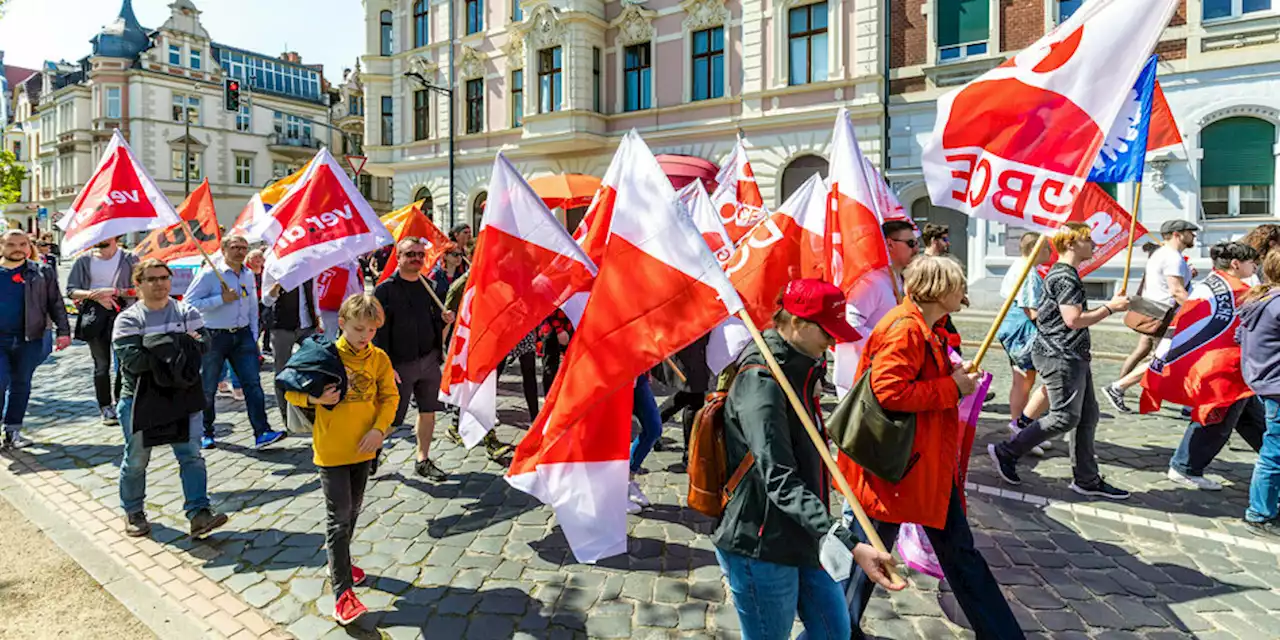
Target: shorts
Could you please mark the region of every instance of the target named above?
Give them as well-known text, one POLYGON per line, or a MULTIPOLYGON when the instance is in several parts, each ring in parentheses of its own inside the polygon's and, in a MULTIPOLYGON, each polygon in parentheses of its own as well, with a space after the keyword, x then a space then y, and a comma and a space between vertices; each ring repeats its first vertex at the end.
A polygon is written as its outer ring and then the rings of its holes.
POLYGON ((1032 360, 1031 349, 1027 348, 1020 355, 1009 354, 1009 362, 1012 367, 1023 374, 1035 372, 1036 368, 1032 360))
POLYGON ((444 406, 439 399, 439 395, 442 376, 442 364, 440 351, 433 351, 417 360, 396 365, 394 369, 401 379, 397 386, 399 394, 399 403, 393 425, 400 425, 405 419, 411 395, 416 401, 418 414, 431 413, 443 410, 444 406))

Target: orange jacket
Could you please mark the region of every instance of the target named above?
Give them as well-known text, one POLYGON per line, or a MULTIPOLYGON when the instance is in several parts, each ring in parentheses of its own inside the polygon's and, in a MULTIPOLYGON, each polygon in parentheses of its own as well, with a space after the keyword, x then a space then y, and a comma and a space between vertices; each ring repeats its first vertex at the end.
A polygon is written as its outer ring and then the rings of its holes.
POLYGON ((913 522, 936 529, 943 528, 953 485, 958 482, 958 458, 960 443, 958 404, 960 397, 958 387, 951 378, 952 366, 946 354, 947 335, 940 323, 931 329, 926 326, 920 309, 905 299, 879 322, 869 338, 859 366, 859 378, 870 365, 872 389, 884 410, 916 414, 916 431, 911 460, 906 475, 896 485, 868 473, 846 456, 840 454, 838 464, 869 517, 881 521, 897 523, 913 522))

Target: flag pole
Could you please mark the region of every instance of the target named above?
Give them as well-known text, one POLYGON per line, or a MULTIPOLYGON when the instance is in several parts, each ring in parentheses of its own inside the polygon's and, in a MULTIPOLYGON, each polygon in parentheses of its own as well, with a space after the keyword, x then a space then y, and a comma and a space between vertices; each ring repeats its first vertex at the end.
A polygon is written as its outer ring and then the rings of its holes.
POLYGON ((1035 266, 1034 260, 1047 242, 1049 237, 1047 233, 1042 233, 1031 251, 1019 277, 1002 306, 972 362, 970 372, 977 372, 986 353, 995 339, 999 327, 1010 310, 1012 305, 1030 272, 1035 266))
POLYGON ((670 357, 666 357, 663 361, 679 379, 681 383, 688 385, 688 380, 686 376, 670 357))
POLYGON ((1124 272, 1121 284, 1120 295, 1125 295, 1127 292, 1127 286, 1130 276, 1131 267, 1134 245, 1136 241, 1136 227, 1138 219, 1138 209, 1140 202, 1142 187, 1142 182, 1138 181, 1136 186, 1132 210, 1130 213, 1131 220, 1124 272))
MULTIPOLYGON (((202 257, 222 286, 223 290, 230 291, 231 289, 226 282, 212 261, 211 257, 203 247, 202 243, 197 239, 191 236, 189 227, 183 230, 194 243, 202 256, 202 257)), ((183 220, 180 224, 185 225, 187 221, 183 220)))
MULTIPOLYGON (((830 452, 829 446, 818 433, 817 429, 791 383, 786 377, 764 340, 757 326, 745 310, 741 310, 736 314, 744 323, 769 367, 771 373, 778 383, 787 397, 828 470, 835 479, 839 489, 851 508, 862 530, 873 547, 879 551, 889 553, 860 504, 854 496, 851 487, 838 467, 830 452)), ((889 565, 886 569, 891 581, 895 586, 905 584, 894 567, 889 565)))

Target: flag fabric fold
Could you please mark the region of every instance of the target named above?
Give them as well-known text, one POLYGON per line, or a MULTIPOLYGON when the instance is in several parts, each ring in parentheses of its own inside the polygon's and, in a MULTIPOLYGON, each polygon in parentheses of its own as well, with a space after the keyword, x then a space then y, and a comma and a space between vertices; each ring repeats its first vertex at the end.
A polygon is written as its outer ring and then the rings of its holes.
POLYGON ((496 396, 497 370, 509 352, 572 295, 589 287, 596 274, 596 268, 512 165, 500 152, 495 160, 484 215, 477 234, 473 259, 442 377, 440 399, 460 408, 459 430, 467 447, 475 446, 496 423, 496 396))
POLYGON ((222 238, 207 177, 177 209, 182 222, 169 228, 154 230, 138 244, 133 253, 143 259, 153 258, 167 262, 202 255, 201 247, 205 255, 219 252, 222 238))
POLYGON ((1144 168, 1153 113, 1157 67, 1157 56, 1152 55, 1128 95, 1106 137, 1089 175, 1090 182, 1108 183, 1141 182, 1144 168))
POLYGON ((509 483, 551 505, 576 558, 584 563, 625 552, 628 466, 633 383, 638 376, 698 338, 743 306, 741 300, 689 217, 682 212, 675 193, 650 150, 633 130, 622 139, 600 191, 612 193, 593 225, 607 218, 610 223, 599 271, 559 375, 536 422, 519 445, 507 477, 509 483))
POLYGON ((113 134, 94 172, 63 217, 57 223, 64 233, 61 245, 62 255, 71 257, 106 239, 134 232, 168 228, 181 222, 180 216, 133 153, 118 128, 113 134))
MULTIPOLYGON (((448 250, 455 246, 444 233, 439 230, 421 210, 423 201, 417 201, 381 217, 381 221, 393 237, 393 245, 406 238, 415 237, 421 239, 426 246, 423 270, 430 271, 448 250)), ((378 280, 380 284, 398 270, 398 253, 393 250, 378 280)))
POLYGON ((863 156, 847 111, 841 107, 835 122, 830 157, 830 189, 826 230, 824 238, 828 281, 842 289, 847 295, 861 278, 872 271, 888 268, 889 262, 878 209, 879 197, 873 183, 874 178, 867 171, 868 164, 863 156))
POLYGON ((678 196, 702 237, 721 265, 727 262, 734 250, 734 243, 716 212, 701 180, 694 180, 678 192, 678 196))
POLYGON ((710 198, 714 209, 718 214, 732 242, 736 244, 751 231, 753 227, 768 215, 753 171, 747 156, 746 148, 743 140, 739 138, 730 154, 724 161, 717 176, 717 186, 710 198))

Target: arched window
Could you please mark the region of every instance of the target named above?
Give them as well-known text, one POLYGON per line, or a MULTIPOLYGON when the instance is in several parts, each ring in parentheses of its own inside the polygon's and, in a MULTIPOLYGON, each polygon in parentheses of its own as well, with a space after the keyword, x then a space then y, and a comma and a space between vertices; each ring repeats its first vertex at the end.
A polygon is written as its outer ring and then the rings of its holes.
POLYGON ((417 48, 425 46, 429 43, 429 27, 428 4, 426 0, 418 0, 413 4, 414 16, 414 47, 417 48))
MULTIPOLYGON (((912 217, 919 228, 923 229, 926 223, 942 224, 948 227, 952 255, 961 261, 962 265, 968 264, 968 255, 967 251, 969 237, 968 233, 969 217, 953 209, 934 206, 928 197, 923 197, 912 203, 910 207, 912 217)), ((1021 230, 1014 230, 1016 234, 1020 237, 1021 230)))
POLYGON ((1272 207, 1276 173, 1276 126, 1264 120, 1250 117, 1231 117, 1213 123, 1202 131, 1200 143, 1203 153, 1200 172, 1202 206, 1207 217, 1274 215, 1275 211, 1272 207))
POLYGON ((433 199, 431 193, 427 187, 423 187, 418 189, 414 195, 413 202, 423 201, 421 208, 422 212, 430 219, 434 221, 433 208, 433 199))
POLYGON ((384 56, 388 56, 392 55, 392 34, 393 24, 391 11, 382 11, 380 14, 380 55, 384 56))
POLYGON ((478 232, 484 213, 487 200, 487 192, 482 192, 477 195, 473 201, 472 210, 472 220, 471 222, 473 234, 478 232))
POLYGON ((796 191, 811 176, 815 174, 825 177, 828 171, 828 162, 824 158, 814 155, 803 155, 794 159, 784 170, 782 174, 780 198, 778 202, 779 206, 796 191))

